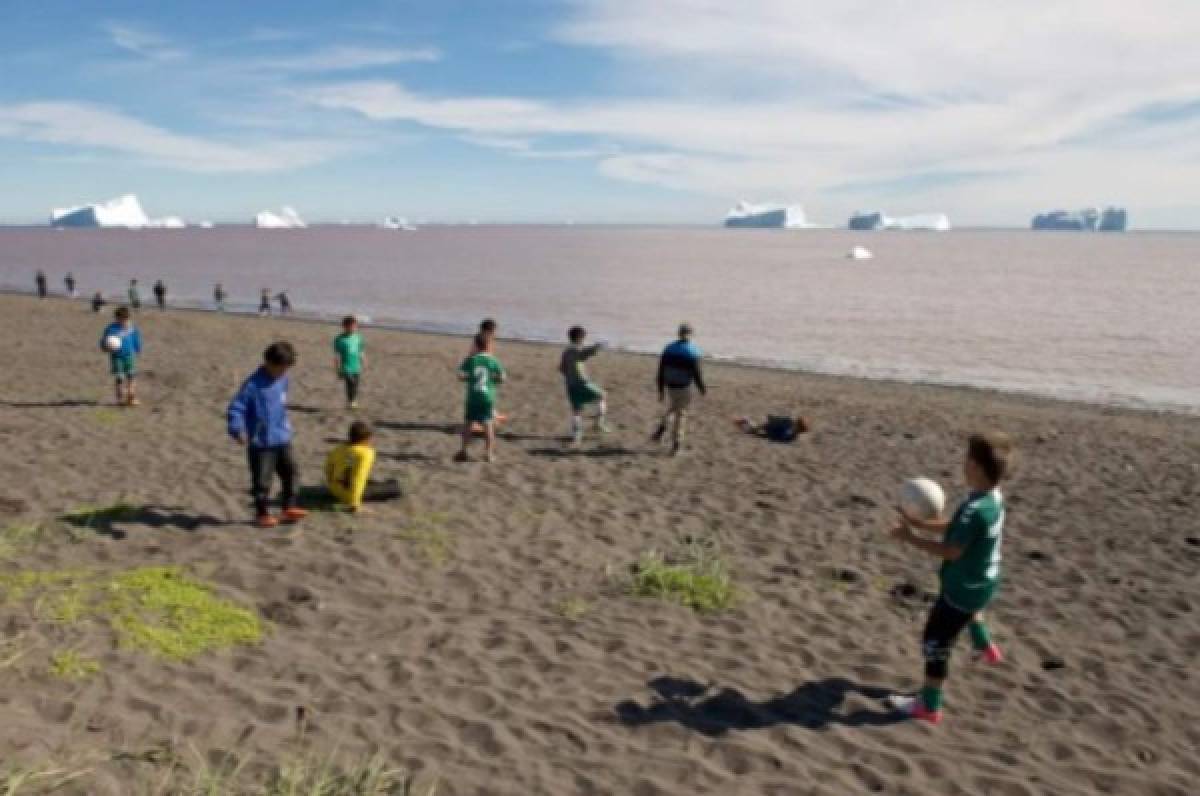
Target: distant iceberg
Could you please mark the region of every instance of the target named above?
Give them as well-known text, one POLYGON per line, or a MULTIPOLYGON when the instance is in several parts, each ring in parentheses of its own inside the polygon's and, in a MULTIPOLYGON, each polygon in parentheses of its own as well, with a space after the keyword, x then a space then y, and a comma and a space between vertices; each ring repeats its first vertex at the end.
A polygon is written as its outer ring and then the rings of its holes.
POLYGON ((283 206, 278 213, 270 211, 263 211, 256 214, 254 221, 254 227, 265 229, 289 229, 306 228, 307 224, 302 220, 295 209, 289 206, 283 206))
POLYGON ((728 228, 808 228, 812 226, 807 220, 803 207, 797 205, 789 206, 766 204, 754 204, 741 201, 730 210, 724 221, 724 226, 728 228))
POLYGON ((1124 231, 1127 227, 1127 213, 1125 209, 1109 206, 1102 213, 1097 207, 1087 208, 1074 213, 1063 210, 1057 210, 1036 215, 1032 220, 1031 228, 1037 230, 1115 231, 1124 231))
POLYGON ((163 218, 155 219, 151 219, 145 224, 145 228, 164 229, 183 229, 187 227, 186 223, 182 218, 175 216, 169 216, 163 218))
POLYGON ((135 195, 129 194, 103 202, 67 208, 52 209, 50 225, 56 227, 96 228, 101 227, 130 228, 142 228, 152 224, 135 195))
POLYGON ((860 261, 873 259, 874 255, 868 248, 860 245, 855 245, 847 254, 847 258, 860 261))
POLYGON ((946 231, 950 229, 951 225, 947 215, 943 213, 930 213, 899 217, 890 217, 880 211, 872 213, 857 213, 850 218, 847 225, 850 230, 921 230, 946 231))
POLYGON ((411 231, 416 231, 417 227, 404 218, 400 217, 388 216, 383 219, 378 225, 379 228, 392 230, 411 231))
POLYGON ((203 220, 198 223, 197 227, 204 229, 210 229, 214 228, 213 222, 208 220, 203 220))

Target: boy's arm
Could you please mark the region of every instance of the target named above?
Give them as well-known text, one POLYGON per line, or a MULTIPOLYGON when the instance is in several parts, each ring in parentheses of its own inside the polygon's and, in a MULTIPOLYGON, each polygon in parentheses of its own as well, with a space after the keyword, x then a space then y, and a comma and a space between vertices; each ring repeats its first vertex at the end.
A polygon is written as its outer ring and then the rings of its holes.
POLYGON ((582 359, 588 359, 596 355, 603 347, 603 343, 598 343, 588 346, 582 349, 582 359))
POLYGON ((950 527, 950 520, 944 517, 938 517, 929 520, 925 520, 909 515, 902 507, 898 507, 897 510, 904 522, 917 529, 932 533, 944 533, 950 527))
POLYGON ((665 354, 660 357, 657 374, 656 383, 660 400, 665 396, 665 367, 666 369, 665 354))
POLYGON ((139 329, 135 328, 134 331, 134 335, 133 346, 135 354, 140 354, 142 351, 142 340, 139 329))
POLYGON ((240 442, 245 439, 246 429, 245 416, 249 402, 251 386, 248 380, 239 390, 229 404, 227 411, 227 426, 230 437, 240 442))
POLYGON ((900 541, 904 542, 932 556, 948 561, 955 561, 959 559, 966 548, 953 543, 944 543, 920 537, 906 524, 900 523, 892 530, 892 535, 900 541))
POLYGON ((701 363, 701 359, 697 358, 693 361, 694 375, 697 387, 702 395, 706 393, 707 389, 703 377, 701 363))

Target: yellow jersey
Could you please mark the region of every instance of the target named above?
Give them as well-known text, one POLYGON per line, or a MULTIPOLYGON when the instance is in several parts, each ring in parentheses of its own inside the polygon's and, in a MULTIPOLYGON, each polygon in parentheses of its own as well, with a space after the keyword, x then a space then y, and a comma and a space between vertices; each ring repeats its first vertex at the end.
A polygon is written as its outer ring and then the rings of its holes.
POLYGON ((373 448, 366 444, 341 443, 328 454, 325 464, 326 486, 339 502, 354 508, 360 507, 369 476, 376 454, 373 448))

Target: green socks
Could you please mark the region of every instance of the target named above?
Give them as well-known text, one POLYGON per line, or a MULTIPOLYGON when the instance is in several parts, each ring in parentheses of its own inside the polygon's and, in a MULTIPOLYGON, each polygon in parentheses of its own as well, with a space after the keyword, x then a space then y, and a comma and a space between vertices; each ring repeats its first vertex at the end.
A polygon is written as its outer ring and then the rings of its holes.
POLYGON ((942 689, 925 686, 921 690, 919 695, 922 703, 926 709, 932 712, 940 711, 942 704, 942 689))
POLYGON ((981 621, 974 621, 969 624, 968 629, 973 647, 977 650, 986 650, 991 643, 991 638, 988 630, 985 624, 981 621))

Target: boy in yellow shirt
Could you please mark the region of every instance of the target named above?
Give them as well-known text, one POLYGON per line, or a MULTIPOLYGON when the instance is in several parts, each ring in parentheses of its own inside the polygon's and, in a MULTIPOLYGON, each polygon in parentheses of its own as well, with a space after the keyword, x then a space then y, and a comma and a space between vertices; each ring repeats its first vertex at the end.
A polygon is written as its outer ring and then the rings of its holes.
POLYGON ((348 441, 337 446, 328 454, 325 464, 326 485, 337 502, 344 505, 352 512, 368 512, 362 505, 364 501, 376 502, 397 499, 402 495, 398 481, 394 478, 383 481, 371 481, 369 476, 377 454, 371 444, 372 429, 366 422, 358 421, 350 426, 348 441))

